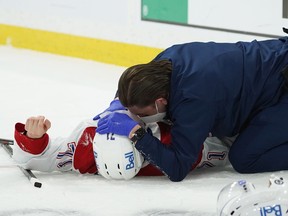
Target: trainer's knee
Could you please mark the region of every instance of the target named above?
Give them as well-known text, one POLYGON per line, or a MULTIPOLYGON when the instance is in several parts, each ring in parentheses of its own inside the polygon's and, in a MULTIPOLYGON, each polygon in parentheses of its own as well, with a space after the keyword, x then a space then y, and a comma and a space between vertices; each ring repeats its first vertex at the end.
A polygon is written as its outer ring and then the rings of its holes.
POLYGON ((242 173, 250 173, 252 172, 249 167, 249 162, 244 155, 240 155, 239 152, 235 154, 232 153, 234 152, 229 152, 229 156, 228 154, 229 160, 232 166, 237 172, 242 173))

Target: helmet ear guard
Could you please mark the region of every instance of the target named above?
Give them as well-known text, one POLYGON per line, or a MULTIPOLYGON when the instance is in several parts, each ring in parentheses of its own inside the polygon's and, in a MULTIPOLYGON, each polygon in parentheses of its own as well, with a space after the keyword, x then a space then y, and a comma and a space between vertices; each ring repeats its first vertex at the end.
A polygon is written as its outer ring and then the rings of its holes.
POLYGON ((137 175, 142 166, 144 159, 142 155, 138 151, 127 137, 121 136, 114 134, 109 133, 101 135, 96 133, 93 141, 93 145, 94 155, 98 171, 100 175, 107 179, 123 179, 128 180, 132 178, 137 175))
POLYGON ((234 182, 224 187, 220 192, 218 196, 217 205, 217 216, 238 216, 243 215, 248 216, 266 216, 273 215, 277 216, 288 215, 288 189, 286 184, 283 178, 272 175, 269 181, 269 186, 265 190, 261 190, 257 191, 252 183, 242 180, 234 182))

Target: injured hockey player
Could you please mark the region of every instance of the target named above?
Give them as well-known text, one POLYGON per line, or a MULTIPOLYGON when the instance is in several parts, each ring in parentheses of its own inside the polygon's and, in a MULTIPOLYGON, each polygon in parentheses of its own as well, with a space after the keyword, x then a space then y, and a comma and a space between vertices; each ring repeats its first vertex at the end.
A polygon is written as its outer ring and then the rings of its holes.
MULTIPOLYGON (((108 179, 123 179, 127 180, 137 176, 155 176, 166 175, 153 164, 148 163, 140 152, 139 153, 128 138, 113 134, 97 134, 97 121, 90 119, 82 121, 68 137, 58 137, 54 138, 47 135, 51 125, 50 121, 43 116, 35 116, 27 119, 25 124, 19 123, 15 123, 15 139, 16 143, 13 156, 14 160, 26 169, 48 172, 58 171, 63 172, 71 170, 83 174, 98 174, 108 179)), ((191 168, 191 170, 219 166, 224 166, 228 164, 228 158, 229 144, 214 137, 208 137, 203 144, 201 153, 198 157, 197 161, 191 168)), ((169 148, 169 144, 171 143, 170 126, 162 122, 146 124, 145 129, 156 137, 169 148)))

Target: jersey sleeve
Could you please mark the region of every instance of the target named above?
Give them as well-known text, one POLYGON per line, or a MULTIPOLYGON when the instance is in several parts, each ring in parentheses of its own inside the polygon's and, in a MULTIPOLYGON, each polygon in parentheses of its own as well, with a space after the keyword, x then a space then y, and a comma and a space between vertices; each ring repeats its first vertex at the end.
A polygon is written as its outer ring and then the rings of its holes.
POLYGON ((198 163, 196 168, 199 169, 215 167, 223 167, 229 164, 228 155, 228 154, 230 147, 228 144, 221 140, 216 137, 208 137, 204 142, 201 161, 198 163))
MULTIPOLYGON (((162 122, 158 122, 158 123, 149 124, 147 130, 151 135, 157 139, 165 146, 169 148, 171 144, 171 126, 167 124, 162 122)), ((138 175, 143 176, 158 176, 166 174, 163 170, 156 165, 152 163, 143 163, 145 164, 139 172, 138 175)), ((192 165, 189 170, 190 171, 194 169, 200 162, 202 158, 202 153, 201 150, 197 157, 197 160, 192 165)))
POLYGON ((44 172, 61 171, 66 171, 73 170, 78 171, 81 173, 96 173, 97 170, 93 153, 93 139, 95 135, 96 122, 91 120, 87 120, 80 123, 69 136, 65 138, 60 137, 54 138, 50 138, 47 133, 41 139, 32 139, 27 137, 24 133, 24 124, 18 123, 15 126, 15 133, 14 135, 17 145, 14 146, 13 155, 14 160, 22 165, 26 169, 36 170, 44 172))
POLYGON ((166 174, 171 181, 180 181, 184 179, 191 170, 191 168, 197 162, 202 150, 204 141, 208 136, 213 123, 214 113, 209 110, 211 106, 210 106, 205 103, 186 101, 174 111, 174 118, 173 125, 171 129, 171 145, 164 145, 160 140, 153 136, 147 134, 140 140, 136 143, 136 147, 147 159, 149 163, 153 164, 166 174), (200 115, 203 111, 207 115, 200 115), (190 107, 194 108, 192 113, 190 107))

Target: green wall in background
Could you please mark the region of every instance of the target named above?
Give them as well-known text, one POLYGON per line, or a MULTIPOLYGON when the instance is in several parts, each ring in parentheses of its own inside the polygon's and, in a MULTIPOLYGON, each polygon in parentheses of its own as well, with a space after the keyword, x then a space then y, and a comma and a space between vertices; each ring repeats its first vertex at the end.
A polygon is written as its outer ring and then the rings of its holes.
POLYGON ((188 22, 188 0, 142 0, 142 10, 141 14, 143 20, 152 20, 166 22, 176 23, 183 24, 187 24, 188 22))

